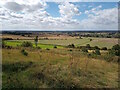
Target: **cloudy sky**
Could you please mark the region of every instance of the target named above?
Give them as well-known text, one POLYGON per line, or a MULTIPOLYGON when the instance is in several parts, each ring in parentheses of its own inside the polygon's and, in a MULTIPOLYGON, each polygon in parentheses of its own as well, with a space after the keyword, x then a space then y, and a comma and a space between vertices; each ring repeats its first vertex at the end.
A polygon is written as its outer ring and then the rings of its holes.
POLYGON ((0 20, 1 26, 0 28, 3 30, 117 30, 118 26, 118 7, 117 2, 74 2, 47 2, 39 0, 0 0, 0 20))

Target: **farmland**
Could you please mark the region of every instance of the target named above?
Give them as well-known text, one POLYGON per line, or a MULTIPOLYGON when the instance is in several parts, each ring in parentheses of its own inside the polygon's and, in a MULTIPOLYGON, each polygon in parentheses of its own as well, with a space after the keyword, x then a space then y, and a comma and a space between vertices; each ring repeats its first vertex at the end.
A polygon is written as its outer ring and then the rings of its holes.
MULTIPOLYGON (((62 39, 53 40, 49 39, 51 40, 39 40, 38 44, 39 42, 38 46, 45 48, 44 46, 46 46, 46 48, 52 48, 53 45, 58 45, 59 47, 62 46, 60 47, 65 46, 66 46, 70 44, 75 44, 77 46, 85 46, 86 44, 90 44, 92 46, 96 46, 101 47, 99 48, 104 47, 111 48, 113 45, 118 44, 118 39, 112 38, 113 39, 105 38, 86 38, 80 39, 73 38, 69 39, 65 39, 61 40, 62 39), (92 41, 89 40, 92 39, 92 41), (96 44, 97 42, 97 45, 96 44)), ((15 46, 19 45, 24 41, 29 41, 33 43, 34 43, 34 40, 12 40, 10 41, 6 41, 7 44, 11 46, 15 46)))
POLYGON ((35 33, 31 34, 28 38, 28 35, 23 35, 5 34, 1 37, 3 40, 5 45, 2 49, 2 66, 3 74, 2 78, 3 88, 118 88, 118 82, 119 84, 118 75, 118 56, 109 54, 109 50, 115 45, 118 44, 118 38, 109 38, 89 37, 69 36, 68 34, 64 33, 60 35, 55 33, 51 33, 49 34, 44 32, 43 34, 35 33), (21 45, 26 42, 28 42, 33 45, 31 46, 25 47, 21 45), (34 39, 37 34, 39 38, 37 46, 35 45, 35 41, 34 39), (100 52, 96 52, 95 46, 98 46, 100 52), (103 50, 102 47, 106 47, 108 49, 103 50), (79 46, 85 46, 84 49, 79 46), (86 52, 86 49, 88 49, 88 52, 86 52), (89 48, 86 47, 89 46, 89 48))

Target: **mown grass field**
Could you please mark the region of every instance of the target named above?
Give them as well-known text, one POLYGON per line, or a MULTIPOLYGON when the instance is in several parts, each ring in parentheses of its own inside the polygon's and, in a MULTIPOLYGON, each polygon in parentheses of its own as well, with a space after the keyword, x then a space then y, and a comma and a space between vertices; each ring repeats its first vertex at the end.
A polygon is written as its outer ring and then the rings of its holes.
POLYGON ((46 49, 39 50, 41 49, 28 48, 24 49, 28 52, 28 56, 24 56, 21 52, 22 48, 18 48, 20 49, 2 49, 2 54, 3 58, 2 62, 3 74, 3 88, 54 88, 52 87, 57 88, 117 88, 118 86, 118 65, 117 63, 109 62, 106 61, 101 59, 97 59, 89 57, 85 54, 78 50, 74 49, 72 50, 74 51, 69 51, 69 49, 62 48, 60 49, 56 49, 44 50, 46 49))
MULTIPOLYGON (((64 39, 60 40, 62 39, 50 40, 52 39, 48 40, 39 40, 38 45, 39 47, 44 48, 52 48, 55 46, 53 45, 58 45, 58 48, 62 48, 62 46, 66 46, 70 44, 74 44, 76 46, 85 46, 86 44, 90 44, 92 46, 97 46, 101 48, 103 47, 112 48, 112 46, 116 45, 117 43, 118 45, 118 39, 110 38, 85 38, 81 39, 72 38, 68 39, 64 39), (89 40, 92 39, 92 41, 89 40)), ((20 45, 23 41, 29 41, 33 43, 33 46, 36 46, 34 44, 34 40, 13 40, 9 41, 6 41, 7 45, 14 46, 20 45)))

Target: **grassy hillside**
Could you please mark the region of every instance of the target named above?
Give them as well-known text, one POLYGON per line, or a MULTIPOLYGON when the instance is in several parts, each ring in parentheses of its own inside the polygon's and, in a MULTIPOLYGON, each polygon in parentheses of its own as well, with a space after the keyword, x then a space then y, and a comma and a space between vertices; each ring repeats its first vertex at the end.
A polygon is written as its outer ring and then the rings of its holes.
POLYGON ((68 49, 63 48, 59 49, 52 49, 48 50, 42 49, 42 50, 31 48, 23 48, 28 52, 28 56, 23 55, 21 52, 22 48, 16 49, 12 48, 14 49, 2 49, 3 63, 2 62, 3 74, 3 88, 49 88, 53 87, 57 88, 65 88, 63 87, 72 88, 104 88, 102 87, 111 88, 117 88, 118 86, 118 64, 116 63, 111 62, 107 62, 104 60, 90 57, 78 50, 74 49, 71 51, 68 49))

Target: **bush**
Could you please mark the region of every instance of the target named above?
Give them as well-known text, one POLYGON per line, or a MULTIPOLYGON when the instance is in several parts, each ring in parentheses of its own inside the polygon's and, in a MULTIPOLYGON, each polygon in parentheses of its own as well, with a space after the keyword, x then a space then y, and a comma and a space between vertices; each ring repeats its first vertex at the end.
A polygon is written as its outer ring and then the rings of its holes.
POLYGON ((116 56, 120 56, 120 45, 118 44, 117 44, 113 46, 111 50, 109 50, 109 54, 116 55, 116 56))
POLYGON ((46 50, 51 50, 48 48, 46 48, 46 50))
POLYGON ((87 48, 82 48, 82 51, 88 53, 88 52, 87 48))
POLYGON ((1 40, 14 40, 11 38, 4 38, 1 40))
POLYGON ((32 47, 33 46, 31 42, 26 41, 24 42, 23 42, 21 46, 26 47, 32 47))
POLYGON ((4 40, 2 40, 2 48, 5 48, 6 46, 6 42, 5 44, 4 40))
POLYGON ((98 49, 96 49, 95 52, 96 55, 101 55, 100 50, 98 49))
POLYGON ((120 50, 115 50, 111 49, 110 51, 109 49, 109 54, 113 55, 120 56, 120 50))
POLYGON ((75 45, 73 44, 71 44, 66 47, 70 48, 75 48, 75 45))
POLYGON ((107 50, 107 47, 103 47, 103 48, 100 49, 102 50, 107 50))
POLYGON ((37 47, 37 49, 41 49, 41 47, 37 47))
POLYGON ((74 51, 71 49, 69 50, 67 51, 74 51))
POLYGON ((54 47, 55 48, 57 48, 56 44, 54 47))
POLYGON ((7 49, 12 49, 12 46, 6 46, 7 49))
POLYGON ((28 52, 23 49, 22 48, 21 52, 23 55, 28 56, 28 52))
POLYGON ((120 45, 118 44, 117 44, 113 46, 112 49, 113 50, 120 50, 120 45))
POLYGON ((87 43, 86 48, 90 49, 91 47, 89 43, 88 45, 87 43))
POLYGON ((101 49, 97 46, 92 47, 96 50, 96 49, 100 50, 101 49))
POLYGON ((92 39, 89 40, 92 41, 92 39))

